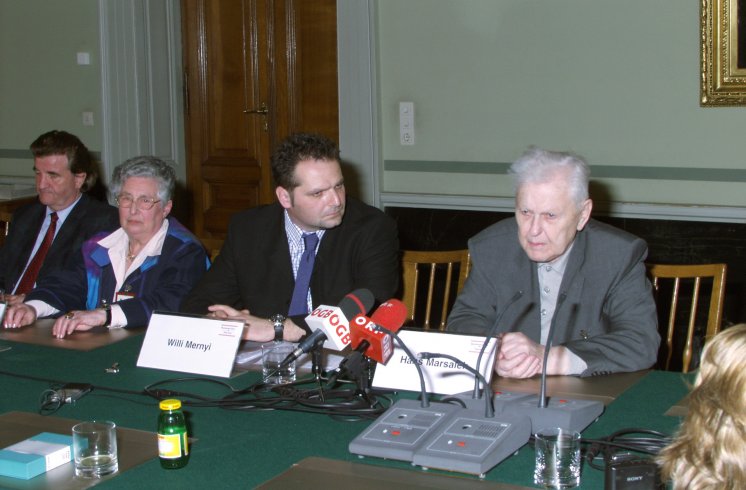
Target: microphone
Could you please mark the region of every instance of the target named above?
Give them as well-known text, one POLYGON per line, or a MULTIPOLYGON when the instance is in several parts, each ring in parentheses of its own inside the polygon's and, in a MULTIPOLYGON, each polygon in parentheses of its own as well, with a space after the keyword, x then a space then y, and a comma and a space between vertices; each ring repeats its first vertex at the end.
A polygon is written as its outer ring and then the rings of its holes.
POLYGON ((349 450, 355 454, 407 461, 425 468, 435 468, 483 475, 498 463, 515 452, 529 440, 531 431, 531 420, 523 414, 501 414, 498 419, 490 409, 491 404, 485 404, 484 412, 472 406, 476 402, 469 399, 459 404, 449 403, 444 400, 430 404, 420 363, 422 359, 441 357, 451 360, 481 379, 485 386, 485 392, 489 394, 489 385, 478 372, 453 356, 447 354, 423 352, 415 357, 396 332, 386 331, 382 326, 375 326, 394 338, 412 361, 420 377, 421 403, 411 399, 399 399, 373 424, 350 443, 349 450))
POLYGON ((455 363, 460 367, 468 371, 475 376, 475 378, 483 383, 485 392, 489 396, 485 396, 485 418, 494 418, 494 408, 491 402, 491 389, 485 378, 478 370, 470 366, 456 357, 448 354, 442 353, 420 352, 420 358, 424 359, 445 358, 455 363))
POLYGON ((298 347, 281 362, 280 368, 284 367, 310 351, 323 341, 324 347, 339 351, 345 348, 350 342, 349 320, 359 314, 365 314, 373 306, 374 300, 373 294, 368 289, 357 289, 344 297, 337 306, 320 305, 304 319, 313 332, 299 343, 298 347))
POLYGON ((385 365, 393 354, 393 345, 392 338, 376 327, 381 326, 393 332, 398 332, 407 318, 407 308, 399 299, 390 299, 378 307, 371 317, 360 314, 354 317, 350 324, 350 333, 352 352, 345 357, 331 374, 328 380, 328 385, 333 384, 341 374, 346 372, 355 379, 359 378, 367 365, 364 360, 364 356, 385 365))
MULTIPOLYGON (((523 296, 523 291, 519 289, 511 298, 503 309, 497 316, 495 321, 489 331, 488 331, 479 353, 476 364, 476 371, 479 372, 481 362, 482 358, 490 339, 494 336, 500 321, 509 308, 523 296)), ((475 377, 474 389, 473 394, 473 398, 478 398, 478 392, 479 378, 475 377)), ((497 356, 499 352, 499 341, 495 347, 495 355, 497 356)))
POLYGON ((391 299, 380 305, 369 318, 362 314, 356 316, 350 324, 351 348, 380 363, 386 364, 393 354, 393 346, 392 337, 374 327, 379 326, 383 327, 393 332, 398 332, 407 318, 407 308, 400 300, 391 299))
MULTIPOLYGON (((515 393, 502 393, 495 397, 495 405, 500 407, 502 414, 521 414, 530 417, 533 432, 543 427, 559 427, 580 432, 589 425, 603 413, 604 405, 598 401, 560 397, 547 397, 547 362, 559 316, 558 312, 567 300, 567 294, 563 291, 558 297, 553 318, 548 329, 543 360, 543 367, 540 379, 540 395, 526 395, 515 393)), ((577 314, 578 305, 576 303, 567 321, 572 324, 577 314)))

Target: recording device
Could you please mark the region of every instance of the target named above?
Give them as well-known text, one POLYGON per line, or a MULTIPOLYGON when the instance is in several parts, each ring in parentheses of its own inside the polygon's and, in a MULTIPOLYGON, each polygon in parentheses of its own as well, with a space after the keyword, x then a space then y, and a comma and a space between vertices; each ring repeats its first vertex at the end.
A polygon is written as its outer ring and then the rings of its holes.
POLYGON ((90 383, 65 383, 61 388, 45 390, 42 394, 41 400, 42 406, 54 406, 55 410, 63 404, 69 404, 74 403, 88 393, 92 391, 93 387, 90 383))
POLYGON ((61 389, 56 391, 60 400, 64 403, 73 403, 94 389, 92 385, 88 383, 66 383, 61 389))
POLYGON ((281 362, 280 368, 285 367, 302 355, 309 352, 323 342, 323 347, 339 351, 345 348, 351 341, 350 335, 349 320, 359 314, 365 314, 373 306, 374 300, 373 294, 368 289, 357 289, 344 297, 337 306, 320 305, 304 319, 313 332, 299 343, 298 347, 281 362))
POLYGON ((604 490, 657 490, 667 488, 661 481, 659 468, 653 459, 644 457, 629 455, 622 457, 609 457, 606 464, 604 490))

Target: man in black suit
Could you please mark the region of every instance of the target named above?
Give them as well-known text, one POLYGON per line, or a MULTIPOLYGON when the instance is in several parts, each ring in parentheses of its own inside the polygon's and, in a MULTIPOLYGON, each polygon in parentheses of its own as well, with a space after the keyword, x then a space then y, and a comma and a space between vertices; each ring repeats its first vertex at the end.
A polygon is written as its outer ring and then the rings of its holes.
POLYGON ((89 197, 85 192, 94 186, 97 179, 96 167, 86 146, 75 136, 64 131, 53 130, 38 137, 30 146, 34 159, 34 168, 38 201, 21 207, 14 212, 4 246, 0 250, 0 285, 8 294, 7 298, 11 304, 22 302, 25 295, 37 281, 54 271, 64 268, 80 250, 81 243, 97 232, 115 230, 119 225, 117 209, 104 202, 89 197), (46 249, 40 256, 38 271, 32 264, 40 249, 46 249), (52 241, 48 248, 44 246, 45 237, 50 227, 49 237, 52 241))
POLYGON ((295 134, 281 143, 272 156, 271 165, 276 187, 277 203, 243 211, 233 216, 223 248, 212 266, 182 304, 182 310, 186 312, 243 319, 249 325, 243 336, 251 340, 265 341, 277 338, 294 341, 306 333, 298 325, 307 312, 320 304, 335 305, 348 293, 359 288, 369 289, 378 301, 390 299, 397 291, 399 272, 398 237, 395 222, 379 210, 354 199, 346 198, 343 178, 339 161, 339 151, 333 140, 314 134, 295 134), (310 285, 301 314, 292 308, 300 261, 305 251, 304 235, 313 235, 318 239, 310 285), (267 319, 278 314, 291 317, 279 323, 267 319))

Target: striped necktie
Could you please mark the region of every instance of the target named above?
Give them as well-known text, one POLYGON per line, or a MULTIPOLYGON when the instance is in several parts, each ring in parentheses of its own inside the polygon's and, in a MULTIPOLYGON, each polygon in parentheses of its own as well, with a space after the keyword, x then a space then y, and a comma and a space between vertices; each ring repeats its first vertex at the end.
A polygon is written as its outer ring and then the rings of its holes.
POLYGON ((46 255, 54 239, 58 217, 56 212, 50 213, 50 224, 40 246, 35 255, 29 264, 15 291, 16 294, 27 294, 33 287, 46 255))

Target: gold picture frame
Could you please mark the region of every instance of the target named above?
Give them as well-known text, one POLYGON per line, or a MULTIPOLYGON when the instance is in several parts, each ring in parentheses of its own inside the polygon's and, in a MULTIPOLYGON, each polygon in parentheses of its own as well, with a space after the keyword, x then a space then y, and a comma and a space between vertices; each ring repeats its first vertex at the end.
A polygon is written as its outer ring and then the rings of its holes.
POLYGON ((701 81, 700 106, 746 106, 746 0, 701 0, 701 81), (743 26, 739 30, 739 18, 743 26))

